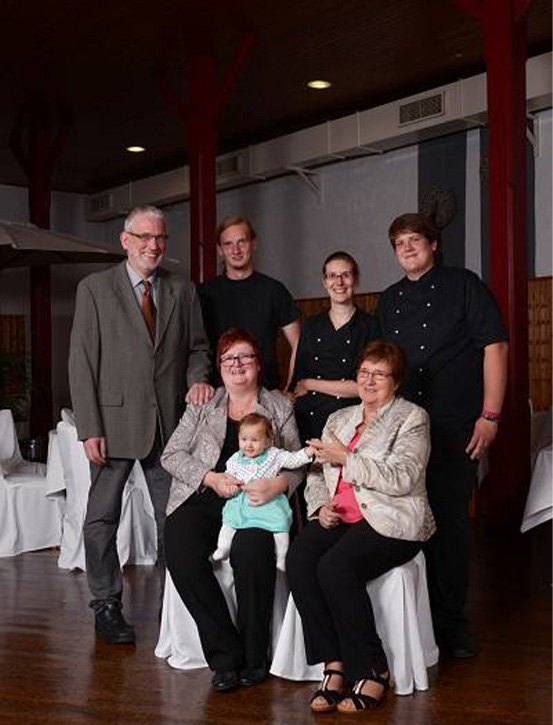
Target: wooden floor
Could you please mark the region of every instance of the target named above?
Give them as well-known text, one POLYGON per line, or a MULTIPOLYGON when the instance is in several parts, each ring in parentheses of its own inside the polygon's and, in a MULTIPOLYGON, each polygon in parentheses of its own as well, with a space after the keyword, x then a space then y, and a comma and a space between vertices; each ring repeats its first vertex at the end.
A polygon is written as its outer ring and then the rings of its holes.
POLYGON ((225 694, 211 692, 209 671, 178 672, 153 655, 157 632, 157 584, 155 571, 149 567, 128 567, 125 578, 126 615, 135 623, 139 639, 136 648, 124 646, 115 647, 96 642, 85 577, 57 569, 57 551, 36 552, 0 561, 0 723, 9 725, 78 723, 186 723, 241 724, 350 723, 364 721, 394 725, 545 725, 551 722, 551 612, 550 530, 545 526, 523 535, 474 529, 475 564, 469 613, 481 647, 481 654, 472 661, 443 661, 431 670, 431 689, 408 697, 390 697, 383 708, 364 716, 311 716, 307 705, 312 683, 292 683, 272 677, 262 685, 225 694))

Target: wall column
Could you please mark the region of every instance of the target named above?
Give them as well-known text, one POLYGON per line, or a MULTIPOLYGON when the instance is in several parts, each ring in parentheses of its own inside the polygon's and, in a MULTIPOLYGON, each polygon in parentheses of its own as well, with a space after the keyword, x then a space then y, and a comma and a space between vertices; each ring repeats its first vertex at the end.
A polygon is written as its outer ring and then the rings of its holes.
POLYGON ((484 501, 487 518, 490 522, 519 526, 530 478, 530 425, 528 367, 527 237, 526 214, 526 102, 527 14, 532 0, 453 0, 475 18, 482 26, 487 73, 489 240, 490 258, 490 286, 497 300, 509 331, 509 382, 499 434, 490 452, 491 471, 484 485, 484 501))
MULTIPOLYGON (((10 148, 25 172, 28 181, 29 221, 39 227, 49 230, 53 170, 64 145, 69 125, 69 115, 61 112, 61 124, 56 137, 52 138, 50 122, 50 108, 46 100, 40 96, 35 96, 18 120, 10 139, 10 148), (22 138, 26 129, 28 138, 27 152, 23 147, 22 138)), ((45 264, 30 266, 31 326, 31 395, 30 432, 32 436, 45 435, 53 426, 51 307, 50 267, 45 264)))
POLYGON ((234 85, 239 72, 255 41, 254 36, 247 36, 242 43, 221 85, 216 82, 216 69, 214 57, 196 41, 189 62, 191 92, 189 101, 181 102, 163 77, 158 79, 159 88, 168 104, 175 109, 189 131, 190 193, 190 273, 192 281, 198 283, 216 277, 217 264, 216 241, 214 237, 216 222, 216 180, 215 167, 218 137, 217 122, 218 116, 234 85))

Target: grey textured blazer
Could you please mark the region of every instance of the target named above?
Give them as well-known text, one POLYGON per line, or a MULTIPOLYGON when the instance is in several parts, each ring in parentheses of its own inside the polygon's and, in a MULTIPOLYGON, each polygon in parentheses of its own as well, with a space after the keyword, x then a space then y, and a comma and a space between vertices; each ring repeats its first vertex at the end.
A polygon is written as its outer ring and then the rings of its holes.
MULTIPOLYGON (((428 502, 425 481, 425 472, 430 450, 429 417, 422 408, 401 398, 395 398, 379 410, 362 434, 353 451, 347 454, 347 461, 343 469, 343 480, 353 483, 356 500, 365 519, 380 534, 393 538, 415 541, 426 541, 435 530, 434 518, 428 502)), ((305 493, 308 517, 312 517, 321 506, 331 500, 337 489, 340 470, 339 466, 313 464, 309 473, 305 493)), ((342 409, 330 415, 323 431, 322 441, 330 441, 331 431, 347 446, 354 435, 356 427, 363 419, 363 404, 342 409)))
MULTIPOLYGON (((215 467, 222 449, 226 433, 228 404, 228 394, 222 386, 207 404, 201 406, 189 405, 171 438, 161 458, 162 466, 173 476, 167 509, 168 516, 201 487, 205 475, 215 467)), ((301 447, 292 404, 286 397, 277 391, 271 391, 261 388, 258 395, 258 400, 255 411, 264 415, 271 420, 274 434, 274 446, 295 452, 301 447)), ((288 480, 288 495, 290 496, 302 479, 304 472, 300 469, 295 471, 283 471, 288 480)))
POLYGON ((152 342, 126 270, 126 262, 107 270, 87 276, 78 286, 70 346, 69 375, 72 402, 80 439, 105 436, 109 457, 139 459, 147 456, 153 445, 157 422, 164 442, 169 439, 184 408, 184 397, 191 384, 208 380, 209 371, 209 347, 204 329, 199 302, 193 285, 171 273, 158 268, 156 341, 152 342))

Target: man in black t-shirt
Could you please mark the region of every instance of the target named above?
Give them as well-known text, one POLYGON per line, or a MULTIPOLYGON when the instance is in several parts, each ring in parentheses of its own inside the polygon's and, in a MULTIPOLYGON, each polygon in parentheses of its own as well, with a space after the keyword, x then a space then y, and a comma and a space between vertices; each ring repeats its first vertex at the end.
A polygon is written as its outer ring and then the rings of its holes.
POLYGON ((468 580, 470 540, 469 533, 468 504, 476 480, 477 462, 494 440, 497 432, 507 379, 507 334, 494 299, 484 283, 473 273, 465 269, 448 267, 436 263, 440 233, 425 214, 404 214, 392 222, 389 237, 398 261, 406 276, 383 292, 378 301, 377 316, 382 336, 404 346, 408 359, 407 374, 400 393, 429 411, 431 425, 431 454, 427 469, 427 491, 438 529, 425 549, 428 571, 428 582, 435 633, 440 648, 455 657, 464 658, 476 654, 476 645, 465 629, 464 610, 468 580))
POLYGON ((201 285, 198 290, 203 312, 205 326, 213 352, 215 352, 220 335, 230 327, 238 327, 250 331, 259 342, 263 354, 264 386, 269 389, 280 388, 276 352, 276 342, 279 329, 283 332, 291 347, 290 363, 285 388, 287 388, 293 368, 300 328, 299 313, 288 290, 281 282, 254 270, 253 256, 257 243, 256 233, 249 219, 237 216, 229 216, 217 228, 217 246, 224 265, 223 274, 201 285))

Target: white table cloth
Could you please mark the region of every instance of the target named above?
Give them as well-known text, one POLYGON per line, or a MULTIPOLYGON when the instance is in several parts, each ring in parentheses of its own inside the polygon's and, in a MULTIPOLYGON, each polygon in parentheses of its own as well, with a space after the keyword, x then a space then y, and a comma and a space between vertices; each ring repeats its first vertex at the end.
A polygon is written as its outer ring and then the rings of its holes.
MULTIPOLYGON (((159 639, 154 653, 157 657, 166 659, 169 665, 175 669, 186 670, 207 667, 195 621, 182 601, 167 570, 159 639)), ((288 596, 288 589, 285 574, 277 570, 272 626, 272 646, 273 652, 278 640, 288 596)), ((232 617, 236 620, 236 600, 232 568, 226 559, 214 565, 215 574, 223 592, 232 617)))
MULTIPOLYGON (((424 556, 420 552, 415 558, 403 566, 395 568, 367 585, 367 590, 371 599, 378 633, 381 638, 395 684, 395 693, 401 695, 411 694, 415 690, 428 690, 427 668, 438 662, 439 654, 434 637, 428 597, 424 556)), ((309 680, 318 681, 322 679, 323 665, 307 665, 301 619, 291 595, 290 595, 278 641, 275 648, 270 673, 291 680, 309 680)))
MULTIPOLYGON (((90 485, 90 468, 82 444, 78 439, 76 428, 66 410, 54 434, 49 437, 47 480, 48 498, 65 498, 65 509, 58 567, 66 569, 86 569, 83 530, 90 485)), ((121 566, 128 564, 146 565, 155 563, 157 556, 156 528, 153 508, 144 475, 139 463, 136 462, 124 490, 120 522, 117 537, 117 548, 121 566)))
POLYGON ((553 518, 553 491, 552 486, 553 480, 552 458, 553 454, 551 444, 547 447, 542 449, 538 454, 532 475, 531 482, 526 502, 521 528, 521 532, 523 533, 540 524, 553 518))
POLYGON ((58 502, 46 499, 46 468, 44 464, 25 461, 21 456, 13 417, 10 410, 1 410, 0 415, 0 557, 13 556, 21 553, 59 545, 61 537, 61 509, 58 502))
POLYGON ((47 460, 46 467, 46 496, 52 499, 57 499, 64 508, 65 504, 65 498, 66 488, 57 434, 57 430, 49 431, 47 460))

